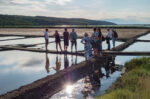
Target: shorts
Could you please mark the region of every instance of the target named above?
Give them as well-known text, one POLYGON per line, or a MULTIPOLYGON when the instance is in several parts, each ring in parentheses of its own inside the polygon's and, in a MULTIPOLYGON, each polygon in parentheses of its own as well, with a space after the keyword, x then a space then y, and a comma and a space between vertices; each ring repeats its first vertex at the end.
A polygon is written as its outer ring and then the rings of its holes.
POLYGON ((64 40, 64 44, 65 46, 69 46, 69 40, 64 40))
POLYGON ((77 44, 77 41, 75 40, 70 42, 72 43, 71 44, 72 46, 77 44))
POLYGON ((49 40, 50 39, 45 39, 46 46, 47 44, 48 46, 49 40))

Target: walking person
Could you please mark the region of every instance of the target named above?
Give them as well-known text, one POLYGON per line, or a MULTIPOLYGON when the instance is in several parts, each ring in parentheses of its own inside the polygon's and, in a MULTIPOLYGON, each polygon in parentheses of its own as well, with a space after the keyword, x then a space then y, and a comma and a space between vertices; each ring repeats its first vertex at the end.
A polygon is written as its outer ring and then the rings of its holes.
POLYGON ((110 29, 107 29, 107 32, 106 41, 108 45, 108 49, 109 51, 111 47, 110 43, 110 40, 112 35, 112 31, 111 33, 110 29))
POLYGON ((99 52, 99 55, 102 50, 102 46, 103 36, 100 28, 98 28, 98 38, 97 42, 98 46, 98 54, 99 52))
POLYGON ((98 50, 97 45, 98 47, 97 43, 98 33, 96 30, 96 28, 93 29, 94 32, 93 32, 91 37, 92 41, 92 45, 94 52, 94 56, 97 56, 98 54, 98 50))
POLYGON ((77 53, 77 40, 76 42, 77 38, 77 35, 74 29, 72 29, 72 32, 70 34, 71 48, 71 52, 73 51, 73 47, 75 44, 75 50, 77 53))
POLYGON ((64 41, 64 51, 68 52, 67 51, 67 49, 69 45, 69 31, 68 33, 67 28, 65 28, 65 32, 63 33, 64 41))
POLYGON ((49 40, 48 31, 48 29, 45 29, 44 36, 45 40, 45 44, 46 52, 48 49, 47 48, 49 40))
POLYGON ((118 33, 114 30, 112 30, 112 38, 113 48, 115 48, 115 42, 118 37, 118 33))
POLYGON ((57 30, 56 30, 54 35, 53 36, 55 37, 56 49, 58 53, 58 44, 62 53, 62 49, 61 45, 60 41, 61 42, 59 34, 57 30))
POLYGON ((88 60, 92 57, 92 51, 91 38, 87 36, 89 35, 86 33, 84 34, 84 38, 82 38, 81 43, 85 44, 84 45, 84 47, 85 59, 88 60))

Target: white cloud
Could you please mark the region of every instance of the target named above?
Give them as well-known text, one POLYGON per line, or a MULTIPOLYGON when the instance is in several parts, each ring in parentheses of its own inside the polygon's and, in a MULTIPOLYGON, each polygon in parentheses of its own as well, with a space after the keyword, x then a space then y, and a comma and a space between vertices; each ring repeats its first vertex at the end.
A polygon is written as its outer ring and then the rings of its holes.
POLYGON ((68 2, 71 2, 73 0, 46 0, 47 3, 53 3, 63 5, 68 2))

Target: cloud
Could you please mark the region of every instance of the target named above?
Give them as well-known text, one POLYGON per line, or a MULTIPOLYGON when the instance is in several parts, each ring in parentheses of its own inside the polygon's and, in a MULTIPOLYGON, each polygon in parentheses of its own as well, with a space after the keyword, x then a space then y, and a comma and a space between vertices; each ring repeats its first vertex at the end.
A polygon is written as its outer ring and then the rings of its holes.
POLYGON ((133 16, 132 17, 136 16, 136 20, 140 21, 142 23, 147 23, 149 22, 148 19, 150 16, 149 9, 150 9, 149 5, 144 5, 147 4, 148 4, 149 1, 143 0, 141 5, 141 1, 139 0, 137 0, 134 6, 127 7, 122 3, 129 4, 130 4, 129 0, 125 1, 121 1, 117 0, 115 2, 111 0, 0 0, 0 14, 22 15, 35 16, 47 16, 58 17, 77 18, 98 19, 96 20, 112 18, 128 19, 132 19, 127 17, 129 16, 133 16))
POLYGON ((46 0, 47 3, 53 3, 61 5, 65 5, 65 3, 70 2, 72 1, 70 0, 46 0))
POLYGON ((26 62, 22 65, 24 66, 36 66, 43 63, 44 60, 42 59, 32 58, 30 59, 26 62))

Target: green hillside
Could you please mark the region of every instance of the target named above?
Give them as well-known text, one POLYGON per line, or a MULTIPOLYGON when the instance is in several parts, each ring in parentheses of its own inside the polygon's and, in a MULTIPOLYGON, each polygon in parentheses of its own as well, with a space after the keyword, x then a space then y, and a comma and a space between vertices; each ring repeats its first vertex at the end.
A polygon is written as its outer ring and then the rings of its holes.
POLYGON ((43 26, 58 25, 115 25, 114 23, 105 21, 91 20, 79 18, 61 18, 51 17, 35 16, 36 17, 31 16, 27 16, 13 15, 0 15, 0 26, 3 26, 1 27, 6 26, 43 26))

